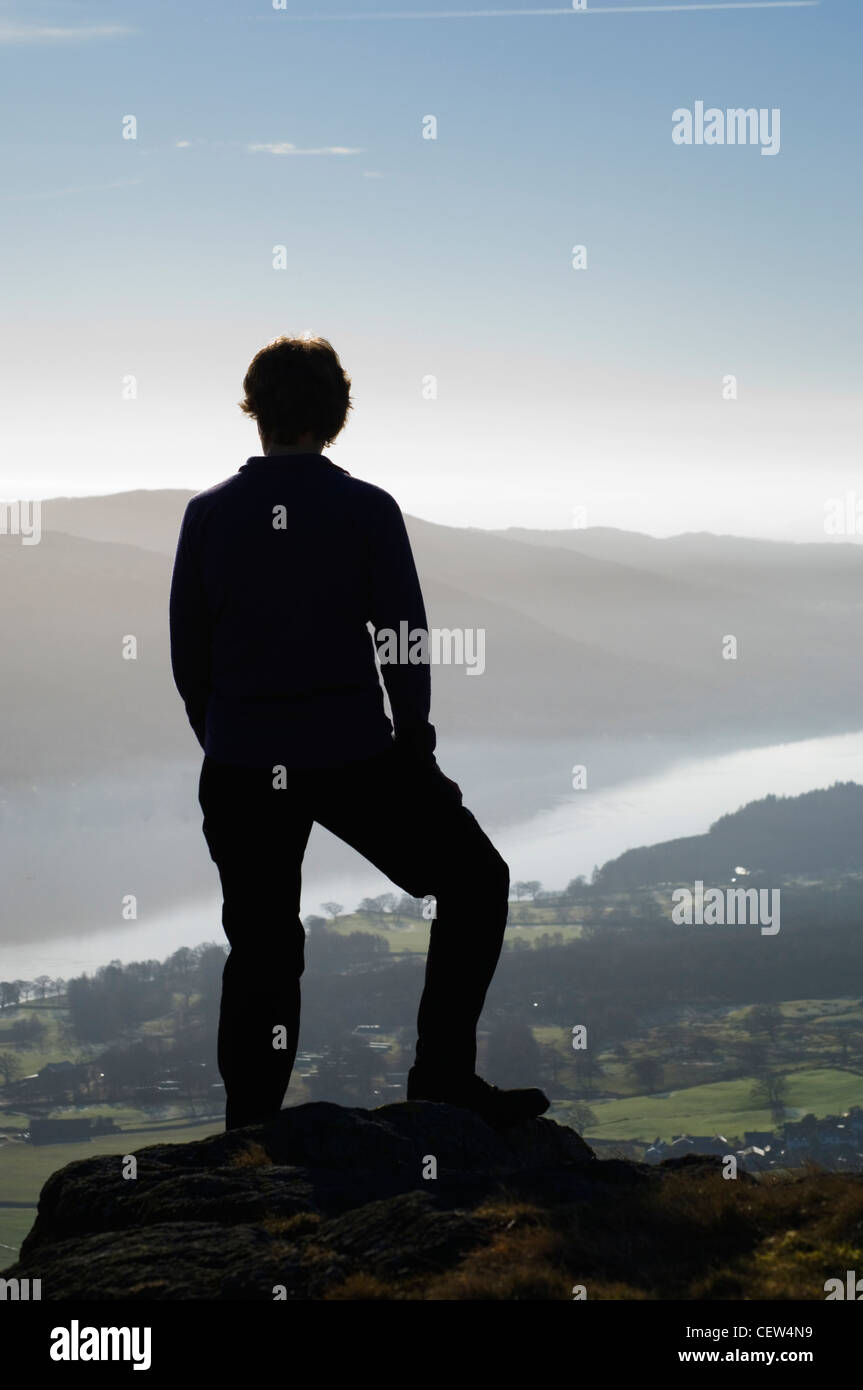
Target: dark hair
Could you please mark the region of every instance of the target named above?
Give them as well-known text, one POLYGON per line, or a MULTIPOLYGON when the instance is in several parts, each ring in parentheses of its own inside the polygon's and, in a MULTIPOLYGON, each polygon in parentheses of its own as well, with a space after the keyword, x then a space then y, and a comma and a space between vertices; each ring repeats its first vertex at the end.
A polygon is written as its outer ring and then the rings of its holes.
POLYGON ((296 443, 300 436, 308 432, 324 446, 330 444, 342 430, 352 404, 350 394, 351 382, 331 344, 325 339, 280 337, 259 351, 252 360, 243 382, 245 396, 239 408, 255 419, 266 441, 288 445, 296 443))

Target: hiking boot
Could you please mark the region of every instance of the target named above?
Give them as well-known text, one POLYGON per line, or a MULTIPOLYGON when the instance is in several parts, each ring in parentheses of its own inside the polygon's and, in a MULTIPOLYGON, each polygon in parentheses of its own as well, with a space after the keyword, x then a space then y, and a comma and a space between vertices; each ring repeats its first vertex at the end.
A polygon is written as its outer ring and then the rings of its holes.
POLYGON ((472 1110, 493 1126, 508 1127, 538 1117, 551 1106, 548 1098, 539 1088, 501 1089, 475 1075, 464 1080, 450 1081, 434 1078, 414 1066, 408 1072, 407 1099, 436 1101, 472 1110))

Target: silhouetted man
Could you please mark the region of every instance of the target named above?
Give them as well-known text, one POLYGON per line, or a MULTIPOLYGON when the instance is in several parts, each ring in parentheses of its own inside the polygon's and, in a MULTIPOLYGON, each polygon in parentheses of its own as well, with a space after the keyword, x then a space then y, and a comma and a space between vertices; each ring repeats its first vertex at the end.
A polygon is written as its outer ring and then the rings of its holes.
POLYGON ((199 789, 205 839, 222 881, 224 929, 231 947, 224 971, 217 1059, 226 1090, 226 1128, 268 1121, 279 1111, 292 1071, 298 1040, 305 934, 299 917, 302 859, 315 821, 352 846, 410 895, 436 897, 408 1098, 444 1101, 474 1109, 493 1122, 507 1124, 542 1113, 550 1104, 540 1090, 501 1091, 475 1075, 477 1022, 500 954, 507 915, 509 870, 435 760, 428 662, 380 665, 393 717, 387 718, 370 629, 428 630, 424 605, 404 521, 395 500, 379 488, 353 478, 321 453, 343 429, 351 403, 349 380, 329 342, 281 338, 259 352, 248 369, 241 408, 257 422, 263 454, 249 459, 238 473, 189 501, 179 536, 170 600, 172 667, 191 725, 205 753, 199 789))

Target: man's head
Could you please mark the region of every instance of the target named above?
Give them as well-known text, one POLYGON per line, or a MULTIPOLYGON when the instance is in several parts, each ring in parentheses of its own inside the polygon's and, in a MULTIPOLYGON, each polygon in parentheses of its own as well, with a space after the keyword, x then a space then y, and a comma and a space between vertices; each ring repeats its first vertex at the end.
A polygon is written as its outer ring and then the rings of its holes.
POLYGON ((309 445, 310 450, 327 447, 343 429, 351 404, 350 381, 330 343, 321 337, 308 339, 281 337, 259 351, 250 364, 243 383, 245 396, 239 407, 257 421, 262 447, 309 445))

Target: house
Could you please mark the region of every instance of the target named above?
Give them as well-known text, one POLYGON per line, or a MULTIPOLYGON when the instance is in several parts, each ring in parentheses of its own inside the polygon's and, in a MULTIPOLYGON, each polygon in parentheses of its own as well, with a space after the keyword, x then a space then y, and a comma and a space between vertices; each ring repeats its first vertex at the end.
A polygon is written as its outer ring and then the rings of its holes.
POLYGON ((744 1147, 765 1149, 776 1144, 776 1134, 772 1131, 744 1131, 744 1147))
POLYGON ((725 1137, 720 1135, 704 1136, 681 1135, 676 1137, 666 1150, 665 1156, 678 1156, 686 1153, 690 1153, 723 1156, 731 1152, 733 1147, 725 1137))

